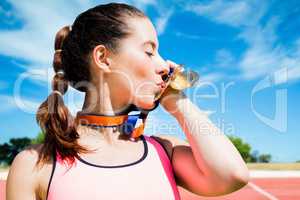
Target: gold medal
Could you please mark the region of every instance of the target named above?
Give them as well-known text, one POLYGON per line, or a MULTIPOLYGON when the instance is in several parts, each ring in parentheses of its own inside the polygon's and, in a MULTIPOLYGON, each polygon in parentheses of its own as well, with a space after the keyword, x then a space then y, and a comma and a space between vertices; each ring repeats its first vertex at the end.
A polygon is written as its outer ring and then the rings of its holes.
POLYGON ((183 90, 190 87, 193 87, 199 78, 199 76, 197 72, 190 70, 185 70, 183 67, 183 65, 179 65, 179 67, 175 68, 175 70, 171 78, 171 80, 169 84, 169 86, 176 90, 183 90))
MULTIPOLYGON (((170 87, 176 90, 183 90, 187 88, 193 87, 198 80, 199 78, 199 76, 197 72, 190 70, 185 70, 183 67, 183 65, 180 65, 174 69, 171 68, 171 69, 168 75, 166 75, 163 78, 166 83, 167 87, 170 87)), ((155 100, 159 99, 165 90, 163 92, 156 96, 155 100)))

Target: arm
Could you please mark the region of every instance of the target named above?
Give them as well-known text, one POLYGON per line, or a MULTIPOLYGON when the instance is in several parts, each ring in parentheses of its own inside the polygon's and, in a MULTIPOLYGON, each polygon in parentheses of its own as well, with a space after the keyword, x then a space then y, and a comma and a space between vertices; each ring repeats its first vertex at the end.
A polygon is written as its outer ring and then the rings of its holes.
POLYGON ((36 173, 35 164, 37 160, 37 153, 33 150, 26 149, 21 152, 15 157, 11 166, 9 172, 7 179, 6 192, 6 200, 35 200, 40 199, 36 195, 36 189, 38 184, 37 181, 37 177, 36 173))
POLYGON ((203 112, 186 97, 184 93, 168 88, 167 89, 162 97, 161 102, 164 108, 174 116, 180 125, 186 136, 188 143, 185 143, 174 138, 166 138, 172 145, 172 163, 177 180, 177 184, 192 192, 200 195, 209 196, 223 195, 237 190, 247 184, 249 177, 248 168, 237 150, 231 142, 210 120, 207 115, 203 112))
POLYGON ((190 191, 200 195, 210 196, 221 195, 229 193, 239 189, 248 183, 248 168, 237 150, 227 137, 214 125, 204 113, 187 98, 179 97, 173 101, 177 108, 176 112, 172 114, 176 119, 182 128, 187 138, 189 143, 182 141, 173 137, 168 137, 160 136, 165 140, 170 142, 164 142, 172 145, 172 163, 175 175, 177 178, 178 185, 182 186, 190 191))

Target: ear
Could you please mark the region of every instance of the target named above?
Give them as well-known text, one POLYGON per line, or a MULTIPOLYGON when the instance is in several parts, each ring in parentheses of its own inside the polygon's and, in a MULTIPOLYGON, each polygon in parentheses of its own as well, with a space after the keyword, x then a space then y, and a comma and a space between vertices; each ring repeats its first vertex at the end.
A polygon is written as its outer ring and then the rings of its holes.
POLYGON ((94 48, 92 56, 93 61, 96 65, 98 67, 102 69, 104 73, 105 72, 107 73, 111 72, 111 67, 110 69, 111 64, 111 60, 108 56, 109 54, 109 50, 103 45, 98 45, 94 48))

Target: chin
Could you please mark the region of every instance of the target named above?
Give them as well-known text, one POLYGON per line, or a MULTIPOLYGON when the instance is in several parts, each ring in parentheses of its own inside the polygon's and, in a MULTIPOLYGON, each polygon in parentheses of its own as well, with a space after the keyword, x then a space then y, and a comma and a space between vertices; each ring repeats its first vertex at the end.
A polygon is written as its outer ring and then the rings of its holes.
POLYGON ((150 98, 139 99, 135 105, 140 108, 147 110, 147 109, 151 109, 155 106, 154 97, 154 96, 150 98))

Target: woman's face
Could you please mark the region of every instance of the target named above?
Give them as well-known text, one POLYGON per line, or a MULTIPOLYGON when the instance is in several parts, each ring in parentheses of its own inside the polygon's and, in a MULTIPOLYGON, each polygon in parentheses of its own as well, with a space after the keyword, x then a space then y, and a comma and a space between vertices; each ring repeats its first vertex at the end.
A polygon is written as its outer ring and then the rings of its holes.
POLYGON ((112 101, 122 102, 127 105, 132 103, 144 109, 151 109, 154 105, 154 99, 156 95, 162 91, 162 75, 169 72, 169 67, 163 58, 162 59, 158 52, 158 41, 156 31, 150 20, 146 18, 130 18, 126 20, 131 30, 131 33, 128 37, 121 40, 118 53, 112 57, 111 68, 113 73, 108 73, 107 80, 111 86, 111 97, 112 101))

